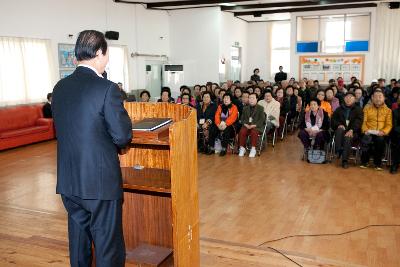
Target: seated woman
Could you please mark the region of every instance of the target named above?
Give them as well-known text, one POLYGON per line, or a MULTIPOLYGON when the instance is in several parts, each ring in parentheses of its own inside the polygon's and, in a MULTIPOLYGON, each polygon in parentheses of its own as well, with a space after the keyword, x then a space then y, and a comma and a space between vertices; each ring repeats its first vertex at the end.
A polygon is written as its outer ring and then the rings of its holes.
MULTIPOLYGON (((333 114, 331 105, 326 101, 325 100, 325 91, 322 89, 321 89, 317 91, 316 97, 319 99, 321 108, 326 112, 330 118, 332 114, 333 114)), ((308 105, 305 110, 305 112, 308 112, 310 109, 310 105, 308 105)))
POLYGON ((217 109, 217 105, 211 101, 211 92, 204 92, 202 96, 202 101, 196 106, 197 112, 198 133, 201 132, 203 133, 203 140, 199 140, 198 146, 200 151, 207 153, 209 152, 209 132, 210 128, 214 125, 216 109, 217 109))
POLYGON ((255 157, 256 153, 256 149, 258 137, 263 131, 265 121, 265 117, 264 108, 257 104, 257 95, 254 93, 249 95, 249 105, 243 108, 243 112, 241 115, 241 122, 243 125, 240 131, 239 136, 239 143, 240 147, 239 152, 239 156, 242 157, 245 155, 246 149, 245 147, 248 136, 250 136, 251 144, 251 149, 249 157, 255 157))
POLYGON ((210 144, 209 150, 207 154, 213 154, 214 152, 215 138, 219 137, 221 141, 222 150, 219 156, 225 156, 228 144, 230 138, 234 137, 235 133, 234 126, 238 118, 238 110, 236 106, 232 102, 232 96, 229 94, 225 94, 223 97, 223 104, 219 105, 215 115, 215 125, 210 129, 209 146, 210 144))
POLYGON ((150 102, 150 100, 151 96, 149 91, 145 90, 141 92, 140 95, 140 102, 150 102))
POLYGON ((169 87, 163 87, 161 90, 161 98, 156 102, 173 103, 175 102, 174 98, 171 97, 171 91, 169 87))
POLYGON ((299 89, 296 87, 294 87, 294 94, 297 98, 297 102, 296 109, 297 113, 299 113, 302 111, 303 101, 302 103, 302 98, 303 97, 299 96, 299 89))
POLYGON ((310 148, 313 141, 314 143, 313 149, 324 149, 325 142, 329 142, 329 133, 330 121, 327 112, 322 109, 321 105, 321 101, 317 98, 313 98, 310 102, 310 107, 308 111, 307 110, 300 126, 300 131, 298 135, 306 150, 310 148))
POLYGON ((325 100, 330 104, 332 109, 332 113, 335 112, 336 109, 340 107, 340 103, 339 99, 334 96, 334 91, 331 87, 327 87, 325 91, 325 100))
POLYGON ((283 130, 283 128, 285 120, 286 115, 289 111, 289 109, 288 102, 285 102, 285 97, 283 88, 278 88, 278 89, 276 92, 276 96, 275 98, 278 103, 279 101, 280 107, 280 111, 279 124, 280 126, 278 130, 279 131, 279 135, 283 130))
POLYGON ((190 101, 191 97, 192 96, 187 93, 183 93, 180 97, 181 99, 181 104, 184 105, 194 108, 195 106, 194 107, 190 101))
POLYGON ((272 93, 270 90, 266 90, 264 94, 264 99, 259 101, 258 104, 264 108, 264 112, 266 116, 266 121, 267 125, 266 134, 270 133, 269 132, 273 127, 278 128, 279 126, 280 108, 280 104, 273 98, 272 93))
POLYGON ((196 105, 196 100, 191 94, 191 90, 187 86, 183 86, 185 87, 181 88, 181 96, 179 97, 178 98, 176 103, 180 104, 182 101, 182 95, 185 93, 189 95, 190 97, 190 103, 192 107, 195 107, 196 105))
POLYGON ((296 112, 298 100, 296 96, 294 95, 294 91, 293 86, 289 85, 286 89, 286 95, 284 98, 283 103, 284 109, 288 114, 288 124, 294 118, 296 117, 297 111, 296 112))

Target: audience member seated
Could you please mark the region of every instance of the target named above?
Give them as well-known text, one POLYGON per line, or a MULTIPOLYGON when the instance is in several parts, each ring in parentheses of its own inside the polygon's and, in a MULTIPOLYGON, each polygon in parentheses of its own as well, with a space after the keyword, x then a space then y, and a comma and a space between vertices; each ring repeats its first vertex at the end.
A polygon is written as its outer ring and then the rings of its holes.
POLYGON ((124 90, 123 88, 123 84, 120 82, 118 82, 118 86, 121 94, 122 99, 125 100, 128 98, 127 94, 124 90))
POLYGON ((259 75, 260 71, 257 67, 255 70, 254 68, 253 75, 251 77, 251 81, 253 81, 257 82, 261 81, 261 79, 259 75))
POLYGON ((193 106, 190 100, 192 98, 191 95, 185 92, 180 96, 181 100, 181 104, 184 105, 194 108, 196 106, 193 106))
POLYGON ((391 145, 392 159, 390 172, 393 174, 397 173, 399 164, 400 162, 400 112, 399 108, 396 108, 393 112, 393 128, 391 134, 391 145))
POLYGON ((203 137, 202 142, 199 142, 199 147, 200 151, 207 153, 209 152, 209 132, 210 128, 214 125, 216 109, 217 109, 217 105, 211 101, 211 92, 204 92, 202 97, 202 101, 197 104, 197 114, 198 130, 202 131, 203 137))
POLYGON ((307 110, 303 119, 302 117, 302 122, 300 125, 300 131, 298 136, 306 150, 310 149, 313 143, 313 149, 319 149, 323 150, 325 143, 329 141, 329 132, 330 122, 328 113, 322 109, 321 105, 321 101, 317 98, 313 98, 310 102, 310 107, 308 111, 307 110))
POLYGON ((361 168, 367 168, 369 164, 370 154, 373 154, 375 169, 378 170, 382 170, 382 159, 385 149, 385 139, 390 133, 392 126, 392 112, 385 104, 385 97, 383 91, 380 89, 376 89, 371 96, 372 103, 364 108, 364 116, 362 128, 362 132, 364 135, 361 141, 362 150, 361 161, 361 168))
MULTIPOLYGON (((319 89, 315 97, 319 99, 321 108, 327 113, 330 118, 332 114, 332 109, 330 104, 326 101, 325 100, 325 92, 323 89, 319 89)), ((307 106, 305 110, 306 112, 310 110, 310 106, 307 106)))
POLYGON ((199 85, 195 85, 193 89, 194 91, 194 96, 196 103, 197 106, 197 103, 201 102, 202 97, 201 96, 201 86, 199 85))
POLYGON ((245 91, 242 93, 241 100, 243 107, 246 107, 244 106, 249 105, 249 92, 247 91, 245 91))
POLYGON ((181 98, 184 93, 189 95, 190 97, 190 103, 192 107, 195 107, 196 105, 196 99, 191 95, 191 91, 189 87, 185 86, 182 86, 181 89, 181 96, 179 97, 178 98, 176 103, 180 104, 182 102, 182 98, 181 98))
POLYGON ((151 96, 149 91, 145 90, 141 92, 140 95, 141 102, 150 102, 150 100, 151 96))
POLYGON ((254 92, 257 96, 258 101, 259 100, 261 96, 262 92, 261 88, 259 86, 255 86, 254 88, 254 92))
POLYGON ((225 156, 226 154, 228 143, 231 138, 235 136, 235 131, 234 126, 238 118, 238 110, 236 106, 232 102, 232 96, 229 94, 225 94, 223 98, 223 104, 219 105, 215 115, 215 124, 210 130, 210 136, 209 140, 210 148, 208 154, 212 154, 214 150, 215 140, 218 137, 221 141, 222 151, 220 152, 220 156, 225 156))
POLYGON ((393 110, 394 110, 398 108, 399 97, 400 89, 399 87, 395 87, 391 89, 391 93, 389 98, 388 96, 388 103, 390 106, 388 107, 392 109, 393 110))
POLYGON ((340 107, 340 104, 339 99, 334 96, 334 92, 332 88, 330 87, 328 87, 325 91, 325 99, 330 105, 333 113, 336 109, 340 107))
POLYGON ((301 80, 299 83, 299 95, 302 99, 302 103, 303 107, 307 107, 305 106, 309 105, 311 98, 311 92, 310 88, 306 86, 306 84, 304 80, 301 80))
POLYGON ((280 107, 280 103, 273 98, 271 90, 267 90, 264 94, 264 99, 259 101, 258 104, 264 108, 264 112, 266 116, 266 134, 268 134, 270 130, 274 127, 279 128, 280 107))
POLYGON ((257 95, 254 93, 249 95, 249 105, 244 108, 241 117, 241 124, 243 125, 239 133, 239 147, 240 145, 239 154, 240 158, 245 155, 247 138, 250 136, 251 149, 250 152, 249 157, 255 157, 256 153, 256 149, 258 137, 263 131, 265 120, 265 115, 263 107, 257 104, 257 95))
POLYGON ((161 91, 161 98, 156 102, 173 103, 176 101, 171 97, 171 91, 169 87, 163 87, 161 91))
POLYGON ((45 118, 52 118, 51 101, 52 103, 52 93, 48 93, 47 96, 47 101, 44 105, 42 109, 44 119, 45 118))
POLYGON ((357 88, 354 90, 356 105, 357 105, 363 109, 367 102, 368 102, 366 97, 364 96, 364 92, 361 88, 357 88))
POLYGON ((332 128, 335 132, 335 144, 336 152, 341 158, 342 163, 342 167, 346 169, 348 168, 348 160, 352 145, 360 136, 361 132, 361 128, 363 121, 363 112, 361 108, 355 104, 355 95, 351 92, 347 92, 344 99, 345 103, 344 105, 336 109, 332 117, 332 128))
POLYGON ((297 108, 298 100, 296 96, 294 94, 293 86, 289 85, 286 89, 286 95, 283 102, 284 109, 288 114, 288 123, 292 121, 292 119, 296 117, 297 113, 297 108))
POLYGON ((299 89, 295 87, 294 88, 294 94, 297 98, 296 112, 299 113, 303 110, 302 109, 303 104, 302 99, 299 95, 299 89))

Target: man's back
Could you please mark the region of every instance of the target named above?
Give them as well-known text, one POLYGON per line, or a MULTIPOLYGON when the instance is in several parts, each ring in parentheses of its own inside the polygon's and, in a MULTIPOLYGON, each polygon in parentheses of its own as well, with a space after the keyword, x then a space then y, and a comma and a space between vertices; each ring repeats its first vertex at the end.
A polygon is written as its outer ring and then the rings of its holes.
POLYGON ((129 143, 132 137, 131 122, 127 113, 123 107, 120 93, 117 85, 105 79, 98 77, 94 71, 85 67, 78 67, 74 73, 61 81, 54 87, 52 107, 58 142, 58 150, 57 193, 69 196, 77 196, 83 199, 95 199, 112 200, 122 198, 121 176, 118 155, 118 147, 122 148, 129 143))

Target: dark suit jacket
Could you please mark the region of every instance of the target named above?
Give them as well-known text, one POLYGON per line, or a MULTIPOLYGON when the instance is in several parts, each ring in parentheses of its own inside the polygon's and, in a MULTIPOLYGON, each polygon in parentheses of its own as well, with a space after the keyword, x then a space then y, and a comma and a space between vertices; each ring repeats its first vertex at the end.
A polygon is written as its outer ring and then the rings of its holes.
POLYGON ((332 116, 332 129, 336 131, 339 126, 342 125, 346 127, 346 131, 353 130, 353 133, 357 134, 361 134, 361 129, 363 122, 363 113, 362 108, 357 105, 353 105, 353 106, 350 111, 349 116, 349 124, 350 125, 346 126, 345 109, 343 106, 341 106, 335 110, 335 111, 332 116))
POLYGON ((120 92, 117 85, 96 75, 91 69, 84 67, 78 67, 73 74, 58 82, 53 91, 52 108, 58 143, 57 160, 57 193, 69 196, 75 196, 85 199, 114 200, 122 198, 122 178, 118 154, 118 150, 125 147, 132 140, 132 125, 129 117, 123 106, 120 92))
POLYGON ((211 102, 209 106, 206 108, 205 112, 203 112, 202 107, 202 103, 197 104, 197 108, 196 106, 197 112, 197 120, 199 123, 200 119, 204 119, 204 120, 209 122, 210 124, 214 124, 216 109, 217 111, 217 105, 212 102, 211 102))
POLYGON ((275 79, 274 79, 276 83, 280 82, 284 80, 287 80, 287 73, 283 72, 279 72, 275 74, 275 79))
POLYGON ((52 118, 52 113, 51 104, 47 102, 46 102, 43 107, 42 109, 44 118, 52 118))

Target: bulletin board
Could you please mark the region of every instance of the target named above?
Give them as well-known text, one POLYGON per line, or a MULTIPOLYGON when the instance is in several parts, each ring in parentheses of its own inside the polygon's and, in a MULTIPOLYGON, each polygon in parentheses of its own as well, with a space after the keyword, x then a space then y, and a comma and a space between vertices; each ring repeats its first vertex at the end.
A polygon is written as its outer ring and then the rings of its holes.
POLYGON ((327 84, 331 78, 336 80, 339 76, 343 78, 345 83, 350 83, 351 77, 355 76, 358 79, 362 81, 364 80, 364 73, 365 55, 350 55, 324 56, 318 55, 314 56, 300 56, 300 60, 299 69, 300 78, 306 78, 312 80, 318 80, 322 84, 327 84))

